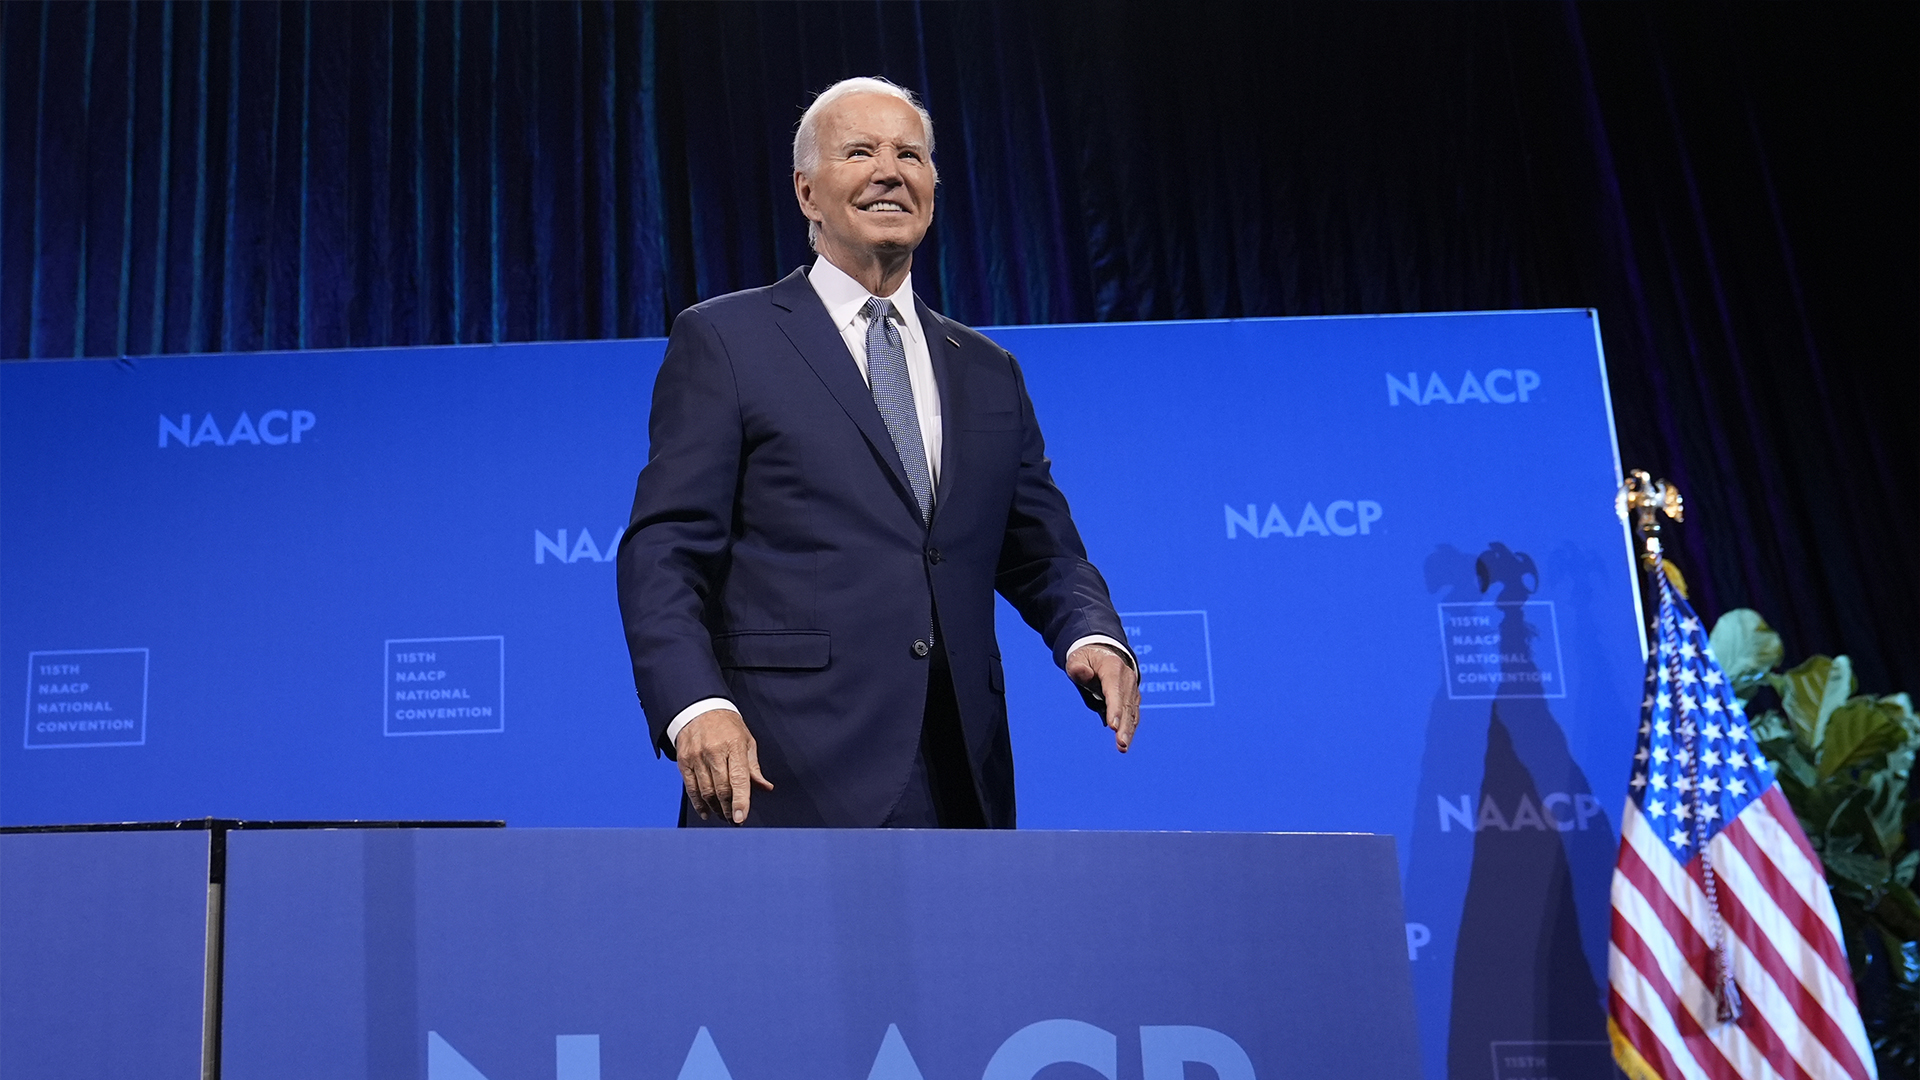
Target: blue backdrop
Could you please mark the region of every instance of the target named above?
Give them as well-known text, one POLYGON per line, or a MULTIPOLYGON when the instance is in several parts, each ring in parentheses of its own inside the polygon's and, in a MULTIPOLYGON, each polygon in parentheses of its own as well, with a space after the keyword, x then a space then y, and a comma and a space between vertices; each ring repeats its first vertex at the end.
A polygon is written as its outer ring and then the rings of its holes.
MULTIPOLYGON (((1630 552, 1612 501, 1619 474, 1594 315, 1579 311, 1037 327, 992 332, 1022 359, 1064 490, 1142 653, 1146 714, 1136 751, 1122 759, 1030 633, 1004 608, 1001 626, 1025 827, 1373 831, 1398 838, 1428 1076, 1467 1064, 1499 1078, 1604 1075, 1606 887, 1632 739, 1641 665, 1630 552)), ((645 407, 663 343, 636 341, 11 364, 0 372, 0 701, 25 704, 0 737, 0 820, 8 824, 222 815, 245 818, 504 818, 514 825, 664 825, 673 821, 678 775, 648 749, 618 629, 610 558, 645 450, 645 407)))

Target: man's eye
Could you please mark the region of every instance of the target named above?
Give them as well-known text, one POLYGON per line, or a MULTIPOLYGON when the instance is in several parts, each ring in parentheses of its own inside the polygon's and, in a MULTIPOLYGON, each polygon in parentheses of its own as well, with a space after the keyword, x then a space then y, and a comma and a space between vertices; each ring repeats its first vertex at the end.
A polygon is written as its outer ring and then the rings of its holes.
POLYGON ((848 151, 848 157, 851 158, 869 156, 869 151, 862 149, 856 149, 848 151))

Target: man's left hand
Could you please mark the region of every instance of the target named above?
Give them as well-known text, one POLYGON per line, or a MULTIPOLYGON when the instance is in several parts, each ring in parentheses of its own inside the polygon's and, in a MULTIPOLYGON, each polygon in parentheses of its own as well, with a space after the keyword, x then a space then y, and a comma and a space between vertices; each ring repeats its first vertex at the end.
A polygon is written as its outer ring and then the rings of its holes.
POLYGON ((1101 644, 1088 644, 1068 655, 1065 671, 1078 685, 1097 695, 1105 704, 1104 725, 1116 733, 1116 748, 1124 754, 1129 749, 1139 722, 1139 676, 1137 670, 1112 648, 1101 644))

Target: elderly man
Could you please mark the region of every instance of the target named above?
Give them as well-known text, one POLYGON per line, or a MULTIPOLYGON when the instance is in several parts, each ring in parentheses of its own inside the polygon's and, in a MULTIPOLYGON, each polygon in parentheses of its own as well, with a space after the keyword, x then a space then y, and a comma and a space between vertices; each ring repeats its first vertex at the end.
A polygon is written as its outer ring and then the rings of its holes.
POLYGON ((819 258, 774 285, 702 301, 677 317, 653 395, 648 456, 618 557, 619 598, 637 686, 657 750, 677 759, 685 788, 680 821, 780 826, 1010 827, 1015 824, 1013 767, 992 598, 997 589, 1041 635, 1125 753, 1138 721, 1138 672, 1103 579, 1091 564, 1056 485, 1018 364, 987 338, 934 312, 912 292, 912 256, 932 221, 936 178, 931 120, 911 93, 885 80, 857 78, 833 85, 807 108, 793 142, 794 192, 819 258))

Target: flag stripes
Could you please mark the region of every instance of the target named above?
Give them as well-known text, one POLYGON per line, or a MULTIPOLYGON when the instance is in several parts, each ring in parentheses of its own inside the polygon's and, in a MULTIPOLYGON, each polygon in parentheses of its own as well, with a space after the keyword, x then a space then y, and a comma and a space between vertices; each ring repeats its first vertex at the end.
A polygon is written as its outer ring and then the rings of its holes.
MULTIPOLYGON (((1621 871, 1635 887, 1622 890, 1616 877, 1614 919, 1630 926, 1658 922, 1671 942, 1678 942, 1681 948, 1665 950, 1661 958, 1669 965, 1686 964, 1685 995, 1696 1021, 1716 1023, 1712 981, 1718 974, 1712 970, 1713 956, 1709 945, 1631 848, 1622 847, 1621 871)), ((1806 1075, 1790 1057, 1769 1052, 1768 1047, 1780 1044, 1761 1011, 1750 1008, 1739 1018, 1737 1031, 1723 1031, 1718 1048, 1738 1065, 1737 1077, 1754 1077, 1776 1075, 1793 1078, 1806 1075), (1755 1058, 1771 1063, 1771 1072, 1753 1067, 1755 1058)), ((1694 897, 1704 905, 1704 894, 1694 893, 1694 897)), ((1664 968, 1672 979, 1672 965, 1664 968)))
POLYGON ((1837 930, 1825 922, 1761 846, 1743 821, 1724 834, 1736 849, 1756 881, 1752 887, 1761 890, 1776 903, 1795 931, 1806 942, 1852 1001, 1855 992, 1846 960, 1839 947, 1837 930))

